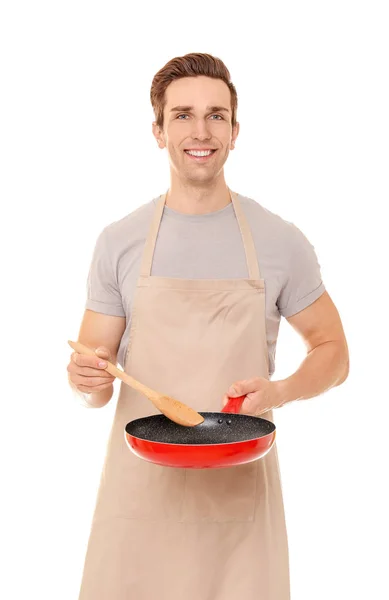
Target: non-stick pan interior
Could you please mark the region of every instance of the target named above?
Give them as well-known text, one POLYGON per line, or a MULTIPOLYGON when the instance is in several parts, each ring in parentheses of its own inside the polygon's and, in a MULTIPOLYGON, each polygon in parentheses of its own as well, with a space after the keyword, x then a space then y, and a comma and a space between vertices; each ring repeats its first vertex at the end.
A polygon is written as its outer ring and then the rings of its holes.
POLYGON ((155 442, 175 444, 218 444, 245 441, 262 437, 271 433, 275 430, 275 425, 270 421, 260 418, 240 414, 218 413, 203 412, 204 422, 194 427, 185 427, 175 423, 163 415, 158 415, 137 419, 127 424, 126 432, 134 437, 155 442))

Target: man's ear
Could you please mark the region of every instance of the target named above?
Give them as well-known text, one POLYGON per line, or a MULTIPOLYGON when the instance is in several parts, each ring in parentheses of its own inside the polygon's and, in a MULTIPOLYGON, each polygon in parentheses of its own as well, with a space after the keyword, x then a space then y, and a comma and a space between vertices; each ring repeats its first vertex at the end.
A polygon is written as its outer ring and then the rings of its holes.
POLYGON ((165 148, 165 146, 166 146, 164 137, 163 132, 156 122, 152 122, 152 132, 158 144, 159 148, 165 148))
POLYGON ((240 127, 239 123, 236 123, 232 130, 232 136, 230 148, 232 151, 235 147, 235 143, 239 133, 240 127))

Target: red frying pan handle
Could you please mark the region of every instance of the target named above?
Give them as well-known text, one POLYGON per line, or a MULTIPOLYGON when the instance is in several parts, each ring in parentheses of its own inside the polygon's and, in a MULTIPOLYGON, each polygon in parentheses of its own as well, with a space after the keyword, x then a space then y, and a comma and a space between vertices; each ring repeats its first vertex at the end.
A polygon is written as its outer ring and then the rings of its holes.
POLYGON ((226 413, 231 413, 236 414, 240 413, 241 408, 244 400, 246 396, 242 396, 234 398, 229 398, 227 403, 221 412, 226 413))

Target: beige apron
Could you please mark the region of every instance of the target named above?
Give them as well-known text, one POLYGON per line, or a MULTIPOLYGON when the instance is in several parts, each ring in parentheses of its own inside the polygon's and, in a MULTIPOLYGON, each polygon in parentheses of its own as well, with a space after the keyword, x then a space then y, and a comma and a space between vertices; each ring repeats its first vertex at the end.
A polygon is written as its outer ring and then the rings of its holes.
MULTIPOLYGON (((289 600, 288 548, 276 446, 261 460, 234 468, 196 470, 161 467, 139 459, 127 448, 124 435, 125 426, 130 420, 157 413, 150 401, 127 386, 122 384, 105 460, 87 552, 79 600, 289 600)), ((188 280, 151 276, 152 261, 166 196, 159 199, 146 243, 132 311, 132 324, 125 364, 125 371, 150 387, 174 397, 201 411, 221 411, 223 396, 234 381, 259 376, 268 378, 268 354, 265 324, 265 284, 261 278, 251 233, 237 196, 230 193, 241 232, 247 259, 249 279, 221 280, 188 280)), ((273 420, 271 411, 263 417, 273 420)))

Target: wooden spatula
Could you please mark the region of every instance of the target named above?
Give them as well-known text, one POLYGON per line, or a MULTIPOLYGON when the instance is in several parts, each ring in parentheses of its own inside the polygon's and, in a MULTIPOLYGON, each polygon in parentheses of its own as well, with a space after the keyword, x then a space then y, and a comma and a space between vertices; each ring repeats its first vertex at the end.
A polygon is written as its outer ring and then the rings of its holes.
MULTIPOLYGON (((120 379, 129 386, 145 395, 155 406, 158 410, 171 420, 181 425, 192 427, 201 423, 205 420, 201 415, 191 408, 184 404, 170 397, 153 390, 142 384, 107 360, 107 366, 105 370, 114 376, 120 379)), ((72 349, 81 354, 96 356, 95 351, 78 342, 67 341, 72 349)))

